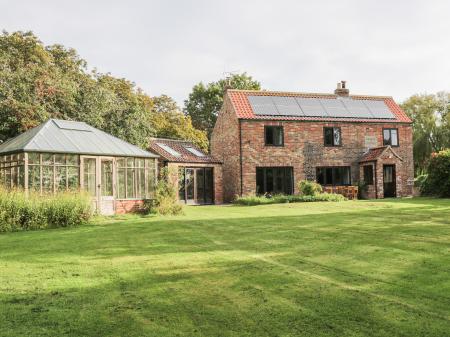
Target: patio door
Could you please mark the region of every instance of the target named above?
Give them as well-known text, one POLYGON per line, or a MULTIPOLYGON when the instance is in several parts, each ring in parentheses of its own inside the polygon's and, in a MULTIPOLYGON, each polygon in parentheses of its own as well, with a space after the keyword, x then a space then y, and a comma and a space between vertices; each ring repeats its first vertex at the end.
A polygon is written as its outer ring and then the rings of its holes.
POLYGON ((185 173, 185 183, 186 203, 189 204, 195 204, 195 170, 190 168, 186 168, 185 173))
POLYGON ((383 181, 384 197, 387 198, 392 197, 396 197, 396 180, 395 165, 384 165, 383 168, 383 181))
POLYGON ((100 190, 100 205, 99 210, 101 214, 106 215, 114 215, 114 202, 113 173, 113 159, 103 159, 103 158, 99 160, 101 161, 100 170, 101 177, 100 190))
POLYGON ((106 215, 113 215, 115 210, 114 187, 114 163, 112 158, 106 157, 103 158, 87 156, 81 156, 82 177, 81 175, 83 190, 87 192, 92 198, 92 203, 95 210, 101 214, 106 215))

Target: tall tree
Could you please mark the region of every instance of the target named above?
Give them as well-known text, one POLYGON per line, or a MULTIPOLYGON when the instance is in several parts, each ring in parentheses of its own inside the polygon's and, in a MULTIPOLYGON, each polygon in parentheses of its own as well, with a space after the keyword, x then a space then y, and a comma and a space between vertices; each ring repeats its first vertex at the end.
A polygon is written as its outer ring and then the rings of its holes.
POLYGON ((162 95, 153 98, 154 105, 152 119, 154 124, 155 132, 158 137, 161 137, 190 140, 191 141, 202 149, 206 151, 208 150, 208 139, 205 131, 196 129, 192 124, 191 117, 183 114, 173 99, 166 95, 162 95))
POLYGON ((88 72, 86 61, 79 57, 76 51, 60 45, 45 46, 32 32, 15 32, 10 34, 5 32, 0 37, 0 142, 10 138, 51 118, 56 118, 83 121, 125 140, 145 148, 147 147, 149 137, 161 134, 188 138, 203 147, 207 147, 207 141, 204 133, 194 128, 189 118, 183 115, 175 105, 160 103, 172 101, 169 97, 157 98, 155 104, 154 99, 144 93, 131 82, 124 79, 119 79, 107 74, 88 72), (162 109, 157 114, 154 109, 162 109))
POLYGON ((218 81, 205 84, 201 82, 195 85, 194 86, 187 100, 185 100, 184 113, 190 116, 193 124, 196 128, 207 131, 208 137, 211 134, 219 111, 223 103, 223 95, 226 87, 237 89, 260 90, 261 88, 260 83, 245 73, 231 75, 230 77, 222 79, 218 81))
POLYGON ((414 158, 415 174, 421 174, 425 172, 427 167, 428 161, 433 152, 438 152, 450 146, 450 129, 449 102, 449 94, 442 92, 435 95, 421 94, 414 95, 407 99, 401 106, 403 109, 413 121, 414 158))

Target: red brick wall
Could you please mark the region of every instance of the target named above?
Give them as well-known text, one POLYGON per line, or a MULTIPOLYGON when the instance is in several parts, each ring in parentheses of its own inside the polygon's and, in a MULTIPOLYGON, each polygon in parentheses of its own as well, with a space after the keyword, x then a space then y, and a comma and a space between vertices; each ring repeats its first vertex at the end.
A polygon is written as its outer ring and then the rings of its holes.
MULTIPOLYGON (((317 166, 351 166, 352 184, 360 179, 360 169, 358 161, 361 156, 366 150, 366 136, 372 136, 375 141, 371 147, 382 146, 382 128, 398 128, 400 146, 393 149, 404 159, 397 169, 397 173, 400 177, 397 182, 398 195, 410 195, 410 187, 413 177, 412 130, 410 124, 380 123, 344 123, 293 121, 271 121, 241 120, 242 137, 243 195, 255 193, 256 183, 256 166, 293 166, 295 186, 299 180, 308 179, 315 180, 317 166), (284 147, 264 146, 264 125, 282 125, 284 129, 284 147), (325 126, 341 126, 342 146, 338 147, 324 147, 323 130, 325 126)), ((223 161, 224 191, 225 201, 229 201, 240 192, 239 135, 239 124, 231 107, 226 103, 219 117, 213 135, 211 144, 212 154, 223 161)))
POLYGON ((211 152, 212 156, 223 162, 222 168, 223 176, 223 201, 231 201, 235 196, 240 194, 240 159, 239 154, 240 150, 239 143, 239 122, 231 106, 231 102, 227 96, 225 96, 224 104, 218 116, 211 138, 211 152))
POLYGON ((133 212, 137 212, 141 210, 143 205, 143 200, 115 200, 115 213, 118 214, 123 214, 133 212))

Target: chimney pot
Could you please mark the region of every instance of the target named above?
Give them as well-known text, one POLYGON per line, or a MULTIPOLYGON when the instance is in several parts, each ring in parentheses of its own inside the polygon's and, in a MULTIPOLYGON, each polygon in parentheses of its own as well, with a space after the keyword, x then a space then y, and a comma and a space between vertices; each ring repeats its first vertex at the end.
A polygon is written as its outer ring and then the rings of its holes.
POLYGON ((341 82, 337 84, 337 89, 334 90, 335 95, 342 97, 348 97, 349 95, 349 89, 346 88, 346 81, 341 81, 341 82))

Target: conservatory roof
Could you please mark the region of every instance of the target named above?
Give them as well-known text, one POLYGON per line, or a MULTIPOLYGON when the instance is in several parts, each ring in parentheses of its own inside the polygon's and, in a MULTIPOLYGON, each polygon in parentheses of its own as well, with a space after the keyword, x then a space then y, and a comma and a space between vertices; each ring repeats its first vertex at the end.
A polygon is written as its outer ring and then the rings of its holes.
POLYGON ((149 157, 156 158, 158 155, 151 153, 82 122, 51 119, 44 123, 0 144, 0 154, 4 154, 18 152, 38 152, 67 153, 110 156, 145 157, 149 157))

